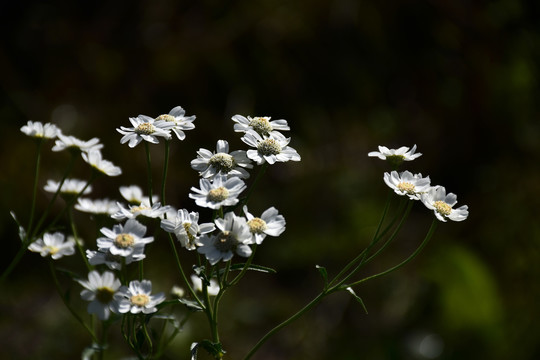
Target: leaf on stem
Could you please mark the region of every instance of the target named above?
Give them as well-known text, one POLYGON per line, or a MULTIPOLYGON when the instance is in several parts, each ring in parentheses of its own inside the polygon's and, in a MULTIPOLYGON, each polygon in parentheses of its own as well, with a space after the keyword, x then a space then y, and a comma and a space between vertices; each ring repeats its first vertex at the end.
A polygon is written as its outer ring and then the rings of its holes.
POLYGON ((322 266, 317 265, 315 266, 321 275, 323 279, 324 283, 325 290, 327 288, 328 284, 328 276, 326 268, 322 266))
POLYGON ((367 309, 363 301, 354 291, 351 287, 347 287, 346 290, 360 303, 364 310, 367 315, 368 313, 367 309))

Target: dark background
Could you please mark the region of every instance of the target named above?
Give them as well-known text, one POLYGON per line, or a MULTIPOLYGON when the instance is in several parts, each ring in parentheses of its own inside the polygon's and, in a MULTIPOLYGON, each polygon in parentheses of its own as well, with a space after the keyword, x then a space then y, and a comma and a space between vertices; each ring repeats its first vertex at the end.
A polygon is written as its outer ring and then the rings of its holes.
MULTIPOLYGON (((416 145, 424 155, 405 168, 426 175, 458 196, 458 205, 469 204, 470 216, 465 222, 442 224, 423 254, 401 271, 355 288, 366 304, 369 314, 346 293, 332 296, 265 345, 255 359, 539 359, 539 244, 540 136, 538 66, 540 43, 538 2, 509 0, 487 1, 262 1, 202 1, 192 3, 170 1, 90 2, 23 1, 1 6, 0 65, 2 140, 0 184, 2 189, 0 227, 3 246, 1 264, 4 269, 18 249, 16 227, 8 212, 12 209, 26 224, 30 205, 35 146, 19 129, 29 120, 56 123, 66 133, 85 139, 98 136, 105 145, 103 155, 125 171, 120 178, 100 179, 91 197, 119 198, 118 185, 147 185, 143 146, 132 149, 120 144, 116 128, 129 125, 128 116, 164 114, 179 104, 198 119, 184 142, 173 141, 167 197, 170 204, 196 210, 187 193, 199 180, 189 164, 199 146, 213 150, 218 139, 228 139, 232 149, 245 148, 230 119, 235 114, 288 119, 292 146, 302 155, 302 162, 271 166, 249 205, 254 214, 274 205, 287 218, 287 230, 279 239, 268 238, 258 250, 256 262, 278 269, 278 275, 251 274, 224 300, 221 325, 223 341, 231 359, 241 358, 265 332, 318 293, 322 284, 314 265, 324 265, 332 275, 367 244, 381 214, 388 190, 381 177, 388 164, 366 156, 379 145, 394 147, 416 145)), ((0 303, 0 351, 15 359, 75 359, 91 340, 70 316, 55 291, 44 260, 29 252, 3 287, 0 303)), ((422 239, 433 216, 417 203, 400 237, 384 255, 364 270, 366 276, 404 259, 422 239)), ((147 269, 157 291, 166 291, 179 280, 171 258, 151 267, 151 256, 167 255, 169 247, 164 238, 150 247, 147 269)), ((187 327, 166 356, 187 359, 189 344, 208 336, 205 327, 187 327)), ((44 152, 41 189, 48 178, 59 179, 68 154, 44 152)), ((152 147, 155 177, 159 179, 163 157, 163 145, 152 147)), ((123 347, 112 345, 110 359, 130 354, 123 347)), ((81 270, 77 259, 62 259, 63 266, 81 270)), ((79 178, 89 174, 82 161, 75 170, 79 178)), ((46 206, 48 195, 40 190, 37 205, 46 206)), ((66 281, 75 300, 81 287, 66 281)), ((89 218, 78 213, 81 223, 89 218)))

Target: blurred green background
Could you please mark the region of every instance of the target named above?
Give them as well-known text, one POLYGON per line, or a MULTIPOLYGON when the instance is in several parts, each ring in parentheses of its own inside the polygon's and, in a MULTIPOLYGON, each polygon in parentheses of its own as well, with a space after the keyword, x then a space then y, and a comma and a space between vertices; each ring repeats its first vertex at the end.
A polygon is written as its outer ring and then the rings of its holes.
MULTIPOLYGON (((120 178, 102 179, 94 187, 93 198, 105 196, 119 200, 118 185, 146 185, 143 146, 132 149, 120 144, 116 127, 129 126, 128 117, 143 114, 157 117, 179 104, 198 119, 184 142, 173 141, 167 197, 170 204, 196 210, 187 193, 199 180, 188 164, 199 147, 214 149, 217 139, 228 139, 232 149, 244 149, 230 119, 235 114, 288 119, 292 146, 302 155, 302 162, 271 166, 249 205, 254 214, 274 205, 287 218, 287 230, 279 239, 268 238, 258 250, 257 263, 278 269, 277 275, 251 274, 223 301, 222 339, 233 360, 242 357, 262 335, 317 294, 322 284, 314 265, 324 265, 332 275, 370 241, 389 191, 381 178, 387 163, 366 156, 379 145, 393 147, 417 145, 423 156, 405 166, 458 194, 458 205, 469 204, 470 215, 466 222, 442 224, 422 255, 400 271, 356 288, 370 314, 346 294, 333 295, 262 347, 255 359, 540 359, 539 255, 540 123, 538 68, 540 45, 539 2, 508 0, 484 1, 411 1, 297 0, 209 1, 186 2, 137 0, 129 2, 51 1, 21 1, 2 5, 0 43, 0 117, 2 124, 0 232, 2 239, 1 269, 5 268, 18 249, 17 230, 8 213, 12 209, 25 224, 31 199, 34 144, 18 130, 29 120, 56 123, 67 133, 86 140, 98 136, 105 145, 103 155, 125 171, 120 178)), ((29 252, 3 287, 0 303, 0 356, 6 359, 76 359, 91 340, 70 316, 55 291, 44 260, 29 252)), ((366 276, 405 259, 426 232, 433 215, 417 203, 400 237, 383 256, 363 270, 366 276)), ((166 291, 179 280, 164 237, 150 246, 147 269, 158 291, 166 291)), ((166 357, 186 360, 190 343, 206 335, 206 327, 186 327, 166 357)), ((41 190, 47 178, 59 179, 68 154, 47 152, 43 160, 41 190)), ((163 145, 152 147, 155 176, 159 179, 163 157, 163 145)), ((93 234, 93 225, 85 214, 77 214, 83 233, 93 234)), ((112 346, 110 359, 130 354, 122 347, 112 346)), ((78 259, 62 259, 62 266, 81 270, 78 259)), ((64 281, 76 303, 80 286, 64 281)), ((82 161, 74 171, 79 178, 89 174, 82 161)), ((49 196, 40 190, 37 203, 44 208, 49 196)))

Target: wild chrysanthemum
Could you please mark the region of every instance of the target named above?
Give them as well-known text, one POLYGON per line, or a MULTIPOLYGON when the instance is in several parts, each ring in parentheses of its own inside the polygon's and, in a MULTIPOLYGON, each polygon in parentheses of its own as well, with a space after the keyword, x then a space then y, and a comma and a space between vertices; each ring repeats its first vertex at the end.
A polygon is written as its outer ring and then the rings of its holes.
POLYGON ((416 144, 409 151, 409 148, 404 146, 397 149, 389 149, 384 146, 378 146, 379 151, 369 152, 367 156, 373 157, 377 157, 380 159, 389 161, 393 166, 398 166, 404 161, 411 161, 421 156, 421 153, 415 153, 416 149, 416 144))
POLYGON ((133 219, 139 216, 143 216, 151 218, 158 218, 160 217, 169 210, 170 206, 161 206, 161 202, 154 203, 151 207, 147 202, 143 202, 138 205, 128 205, 129 208, 127 210, 121 203, 117 203, 119 211, 110 216, 117 220, 129 219, 133 219))
POLYGON ((58 134, 58 138, 55 142, 55 144, 51 150, 56 152, 68 149, 75 149, 83 152, 87 152, 91 150, 100 150, 103 146, 98 138, 93 138, 87 141, 81 140, 73 136, 66 136, 59 132, 58 134))
POLYGON ((143 313, 144 314, 148 314, 156 312, 157 310, 156 306, 164 301, 165 297, 163 293, 159 293, 155 295, 151 295, 152 289, 152 284, 150 280, 144 280, 140 281, 134 280, 129 283, 129 286, 123 286, 115 293, 114 297, 117 303, 117 309, 119 313, 125 313, 129 312, 133 314, 143 313))
POLYGON ((191 161, 191 167, 195 170, 199 171, 200 177, 211 179, 217 174, 226 175, 229 177, 249 178, 250 174, 243 168, 252 168, 253 166, 247 156, 246 151, 240 150, 229 153, 229 146, 227 141, 223 140, 218 140, 216 147, 216 152, 214 153, 206 149, 201 148, 197 153, 197 158, 191 161))
POLYGON ((108 199, 97 199, 95 200, 87 198, 77 198, 77 204, 74 205, 75 209, 84 212, 99 215, 104 215, 109 216, 119 211, 119 208, 116 202, 108 199))
POLYGON ((424 178, 421 173, 413 175, 410 171, 406 171, 399 173, 395 170, 390 173, 385 173, 383 177, 385 183, 399 195, 406 195, 413 200, 419 200, 421 195, 427 191, 430 187, 430 180, 429 176, 424 178))
MULTIPOLYGON (((209 280, 210 284, 207 287, 207 289, 208 295, 212 296, 216 296, 219 292, 220 291, 220 287, 217 281, 213 278, 209 280)), ((203 290, 203 286, 202 279, 198 276, 192 273, 191 278, 193 285, 193 289, 196 291, 202 292, 203 290)))
POLYGON ((248 132, 249 130, 253 130, 262 136, 268 136, 277 132, 274 130, 280 130, 285 131, 290 130, 286 120, 282 119, 270 121, 271 117, 252 117, 248 116, 247 118, 241 115, 236 115, 231 118, 235 122, 234 129, 237 132, 248 132))
POLYGON ((81 154, 85 162, 86 162, 90 165, 96 170, 108 176, 119 176, 122 172, 120 167, 116 166, 111 162, 102 158, 101 150, 93 149, 87 152, 82 152, 81 154))
POLYGON ((38 239, 29 246, 28 249, 33 252, 39 252, 42 257, 51 256, 52 259, 58 259, 64 256, 74 255, 75 251, 75 242, 72 238, 64 241, 65 237, 62 233, 56 232, 52 234, 46 232, 42 238, 38 239))
POLYGON ((168 140, 171 138, 170 131, 176 124, 162 120, 155 120, 152 118, 145 115, 140 115, 135 118, 131 117, 129 119, 133 127, 130 128, 121 126, 117 131, 125 136, 120 139, 121 144, 128 142, 128 146, 132 148, 138 145, 143 140, 155 144, 159 143, 158 137, 162 137, 168 140))
POLYGON ((218 209, 223 206, 231 206, 237 204, 239 200, 238 196, 246 187, 245 183, 240 178, 234 177, 227 180, 226 176, 219 175, 214 178, 213 183, 207 179, 200 179, 200 189, 193 187, 190 189, 194 192, 189 194, 190 198, 194 199, 198 206, 214 209, 218 209))
MULTIPOLYGON (((139 186, 135 185, 128 186, 122 186, 118 189, 120 193, 125 200, 132 204, 136 204, 145 203, 149 204, 149 197, 143 195, 143 190, 139 186)), ((158 196, 153 195, 152 200, 153 204, 158 201, 158 196)))
POLYGON ((199 218, 199 214, 196 212, 189 213, 186 209, 179 209, 174 217, 165 219, 161 221, 161 228, 170 233, 174 233, 181 244, 184 247, 188 250, 195 250, 197 245, 200 245, 199 240, 200 236, 211 232, 215 229, 215 225, 212 223, 206 223, 198 224, 199 218))
POLYGON ((252 235, 246 222, 245 218, 237 216, 232 212, 227 212, 223 219, 219 218, 215 220, 216 227, 220 230, 218 234, 210 236, 206 235, 200 238, 201 245, 197 250, 199 253, 204 254, 212 266, 221 260, 225 262, 230 260, 235 253, 240 256, 245 257, 249 257, 253 251, 249 246, 252 242, 252 235))
MULTIPOLYGON (((83 194, 89 194, 92 190, 91 186, 86 186, 88 182, 77 179, 65 179, 60 189, 60 193, 70 195, 78 195, 84 189, 83 194)), ((52 180, 48 180, 46 185, 44 186, 44 190, 52 193, 56 193, 61 183, 52 180)))
POLYGON ((247 157, 254 161, 260 165, 266 162, 273 164, 277 162, 298 161, 302 160, 297 151, 288 145, 290 138, 286 138, 280 133, 276 132, 264 137, 252 130, 248 130, 241 140, 248 145, 255 148, 256 150, 251 149, 247 151, 247 157))
POLYGON ((261 244, 267 235, 274 236, 279 236, 285 229, 285 220, 283 216, 278 214, 278 210, 272 207, 264 211, 260 217, 256 217, 248 212, 247 205, 242 208, 247 219, 247 224, 252 235, 251 243, 261 244))
POLYGON ((433 210, 438 220, 445 222, 449 219, 455 221, 464 221, 468 216, 468 206, 464 205, 456 209, 452 208, 457 202, 457 196, 452 193, 446 194, 445 188, 441 186, 436 186, 430 188, 427 192, 421 195, 421 200, 427 208, 433 210))
POLYGON ((101 275, 96 271, 91 271, 88 276, 88 280, 77 280, 85 289, 81 291, 81 295, 82 299, 90 302, 87 308, 88 313, 97 315, 100 320, 106 320, 109 318, 111 310, 115 311, 117 307, 116 301, 114 299, 114 295, 121 285, 120 281, 116 278, 112 272, 106 271, 101 275))
POLYGON ((177 106, 172 109, 168 114, 164 114, 159 116, 154 120, 162 120, 173 124, 175 125, 171 129, 175 134, 179 140, 184 140, 186 136, 183 130, 191 130, 195 128, 193 122, 196 118, 196 116, 185 116, 185 110, 181 106, 177 106))
POLYGON ((49 123, 42 124, 41 122, 28 121, 26 125, 22 126, 20 130, 28 136, 38 138, 48 139, 52 139, 56 138, 60 131, 56 125, 49 123))
POLYGON ((136 262, 142 260, 146 257, 143 246, 133 247, 133 251, 131 254, 126 256, 114 255, 109 252, 108 249, 104 249, 96 251, 90 250, 86 250, 86 255, 90 264, 95 266, 103 264, 107 266, 110 270, 118 270, 122 269, 123 264, 127 265, 133 262, 136 262))
POLYGON ((146 232, 146 227, 134 219, 129 219, 124 225, 118 224, 114 226, 112 230, 107 228, 103 228, 99 231, 106 237, 101 237, 97 239, 97 245, 100 250, 108 250, 113 255, 128 256, 134 253, 139 248, 144 248, 145 245, 154 241, 154 237, 144 237, 146 232))

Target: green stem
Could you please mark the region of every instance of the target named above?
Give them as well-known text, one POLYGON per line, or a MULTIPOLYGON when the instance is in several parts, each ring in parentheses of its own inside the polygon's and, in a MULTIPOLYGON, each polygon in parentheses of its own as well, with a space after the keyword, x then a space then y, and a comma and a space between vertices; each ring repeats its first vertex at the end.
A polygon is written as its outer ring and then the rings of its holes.
POLYGON ((149 358, 153 357, 152 356, 153 350, 153 345, 152 340, 148 331, 147 326, 145 319, 145 315, 143 314, 141 314, 141 318, 140 319, 142 326, 143 332, 147 342, 148 342, 148 350, 149 358))
POLYGON ((72 208, 71 210, 71 207, 68 211, 68 217, 75 242, 77 248, 89 272, 91 271, 93 267, 89 264, 88 260, 79 239, 75 224, 73 220, 72 208))
POLYGON ((165 207, 165 194, 166 180, 168 171, 168 167, 170 148, 170 141, 166 139, 165 144, 165 156, 163 174, 162 178, 161 191, 161 205, 165 207))
POLYGON ((230 286, 236 285, 243 277, 251 264, 255 254, 255 252, 257 248, 257 244, 256 243, 252 249, 252 253, 246 262, 240 273, 230 282, 230 286))
POLYGON ((29 223, 27 227, 28 231, 27 235, 31 230, 33 223, 34 216, 35 212, 37 193, 39 173, 40 166, 41 160, 41 153, 42 145, 44 140, 43 138, 39 138, 37 146, 37 150, 35 168, 34 176, 33 191, 32 202, 30 212, 30 216, 29 223))
POLYGON ((267 162, 263 163, 253 182, 249 188, 245 198, 241 201, 239 203, 236 208, 239 208, 247 203, 256 185, 259 181, 262 176, 265 172, 268 167, 268 163, 267 162))
POLYGON ((153 192, 152 187, 153 189, 152 178, 152 173, 151 160, 150 149, 148 144, 149 143, 145 141, 146 163, 147 161, 147 180, 148 184, 149 198, 150 206, 153 206, 153 192))

